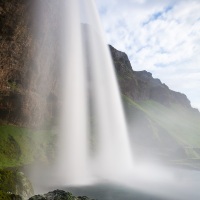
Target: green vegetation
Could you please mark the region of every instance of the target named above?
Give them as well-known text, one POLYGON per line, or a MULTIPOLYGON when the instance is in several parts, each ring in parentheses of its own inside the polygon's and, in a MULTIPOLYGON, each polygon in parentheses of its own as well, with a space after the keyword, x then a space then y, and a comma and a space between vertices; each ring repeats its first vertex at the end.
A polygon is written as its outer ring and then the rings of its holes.
POLYGON ((154 101, 145 101, 135 102, 128 97, 127 96, 123 96, 124 105, 131 135, 133 135, 133 142, 135 139, 135 145, 141 146, 144 145, 145 147, 153 150, 155 154, 165 155, 168 161, 172 162, 176 164, 188 165, 192 166, 194 165, 200 167, 198 163, 200 160, 200 119, 198 115, 190 110, 186 108, 176 104, 172 104, 166 107, 154 101))
POLYGON ((19 196, 18 196, 11 194, 8 193, 0 190, 0 200, 11 200, 15 199, 13 198, 14 196, 16 200, 20 200, 23 199, 19 196))
POLYGON ((19 200, 22 198, 19 196, 24 196, 26 199, 33 195, 33 189, 30 182, 22 172, 20 172, 21 168, 26 165, 29 165, 37 161, 44 162, 48 163, 54 161, 55 147, 55 141, 56 137, 53 131, 41 130, 40 131, 27 129, 28 128, 22 128, 15 126, 5 125, 0 127, 0 200, 9 200, 14 199, 19 200))
POLYGON ((34 194, 32 186, 30 182, 25 176, 22 172, 20 172, 16 169, 10 169, 8 170, 0 170, 0 200, 10 200, 12 199, 19 200, 23 199, 21 197, 25 198, 26 199, 34 194))
POLYGON ((169 108, 166 107, 160 104, 153 101, 143 101, 145 102, 140 102, 140 105, 145 111, 152 120, 156 122, 181 144, 187 147, 194 148, 200 148, 200 118, 194 113, 178 105, 173 105, 169 108))
POLYGON ((19 178, 19 177, 16 171, 10 170, 0 170, 0 191, 3 191, 7 193, 14 193, 16 189, 16 185, 18 184, 21 184, 19 178))
POLYGON ((0 126, 0 161, 0 169, 2 169, 14 167, 18 167, 29 164, 35 161, 39 160, 44 162, 48 162, 53 159, 54 151, 55 145, 54 147, 54 142, 55 136, 52 131, 48 131, 44 130, 40 131, 29 130, 25 128, 21 128, 16 126, 6 125, 2 126, 0 126))
POLYGON ((13 91, 17 91, 18 90, 18 86, 16 82, 14 80, 13 82, 9 82, 8 84, 11 90, 13 91))

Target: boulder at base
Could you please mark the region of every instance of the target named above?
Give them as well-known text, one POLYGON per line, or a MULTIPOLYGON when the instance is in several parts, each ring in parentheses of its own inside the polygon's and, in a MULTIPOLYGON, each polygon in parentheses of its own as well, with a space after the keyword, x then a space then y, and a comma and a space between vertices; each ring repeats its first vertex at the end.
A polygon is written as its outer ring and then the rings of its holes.
POLYGON ((73 196, 70 192, 66 192, 62 190, 56 190, 52 191, 47 193, 48 194, 40 195, 36 195, 28 199, 31 200, 92 200, 85 196, 81 196, 77 197, 73 196))

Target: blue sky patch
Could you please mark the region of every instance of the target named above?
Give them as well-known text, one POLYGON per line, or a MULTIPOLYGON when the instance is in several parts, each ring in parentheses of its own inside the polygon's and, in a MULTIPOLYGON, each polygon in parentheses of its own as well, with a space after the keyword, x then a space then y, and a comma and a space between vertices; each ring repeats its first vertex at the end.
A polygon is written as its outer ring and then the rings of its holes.
POLYGON ((143 22, 142 26, 143 25, 144 26, 150 23, 151 22, 156 20, 162 17, 163 15, 164 14, 168 12, 173 9, 173 6, 168 6, 161 11, 155 13, 151 15, 149 19, 147 21, 143 22))

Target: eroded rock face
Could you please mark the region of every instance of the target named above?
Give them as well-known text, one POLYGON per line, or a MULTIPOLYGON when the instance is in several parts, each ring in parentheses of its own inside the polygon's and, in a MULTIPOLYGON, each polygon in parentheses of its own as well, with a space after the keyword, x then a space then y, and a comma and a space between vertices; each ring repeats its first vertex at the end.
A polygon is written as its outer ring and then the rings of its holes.
POLYGON ((0 119, 3 120, 9 121, 13 123, 20 123, 20 118, 23 118, 23 100, 26 94, 26 90, 25 79, 29 77, 26 76, 27 71, 26 62, 30 54, 29 48, 31 43, 31 38, 29 32, 29 27, 27 17, 28 4, 23 0, 11 0, 9 1, 5 0, 0 1, 0 27, 1 25, 0 34, 0 92, 0 119))
MULTIPOLYGON (((58 90, 56 82, 57 78, 55 78, 58 71, 58 69, 55 57, 59 56, 58 50, 55 52, 55 56, 51 57, 49 66, 51 73, 49 76, 43 72, 45 59, 41 60, 38 54, 44 39, 48 41, 44 44, 52 42, 50 36, 46 38, 46 33, 50 29, 57 30, 57 24, 53 22, 53 18, 56 22, 55 18, 52 14, 52 24, 48 24, 45 20, 48 16, 45 9, 44 11, 42 20, 39 19, 33 20, 33 10, 35 7, 35 2, 39 2, 41 0, 2 0, 0 3, 0 50, 0 123, 9 123, 26 126, 35 126, 42 122, 41 120, 44 116, 37 116, 43 106, 48 107, 44 117, 49 117, 49 121, 52 121, 53 116, 55 116, 55 109, 57 102, 57 96, 53 93, 58 90), (34 27, 39 20, 40 20, 43 28, 38 34, 33 31, 34 27), (47 84, 47 80, 51 80, 51 84, 49 87, 49 96, 45 95, 43 91, 47 84)), ((46 0, 43 0, 42 2, 46 10, 50 6, 45 6, 50 1, 46 0)), ((48 50, 49 46, 46 45, 44 51, 48 50)))

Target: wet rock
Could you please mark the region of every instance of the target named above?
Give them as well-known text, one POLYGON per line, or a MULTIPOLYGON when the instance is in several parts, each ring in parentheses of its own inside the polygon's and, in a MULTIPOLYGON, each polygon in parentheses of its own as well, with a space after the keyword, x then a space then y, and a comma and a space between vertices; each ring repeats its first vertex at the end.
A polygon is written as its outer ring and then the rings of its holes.
POLYGON ((80 196, 79 195, 78 200, 91 200, 86 196, 80 196))
POLYGON ((21 199, 23 198, 18 195, 5 192, 0 190, 0 200, 23 200, 21 199))
POLYGON ((56 190, 52 191, 47 193, 48 194, 40 195, 36 195, 28 199, 31 200, 92 200, 90 199, 89 198, 85 196, 81 196, 77 197, 73 196, 70 192, 66 192, 62 190, 56 190))
POLYGON ((52 200, 50 199, 55 200, 62 200, 66 199, 67 200, 71 200, 76 199, 71 193, 63 191, 64 190, 56 190, 51 192, 50 192, 44 195, 44 196, 46 199, 47 200, 52 200))
POLYGON ((6 200, 6 197, 8 200, 10 199, 12 200, 27 199, 34 194, 32 186, 30 182, 22 172, 19 172, 15 170, 0 170, 0 197, 3 196, 5 197, 3 198, 4 197, 0 198, 0 199, 4 199, 6 200))
POLYGON ((34 191, 31 183, 28 179, 23 172, 18 172, 17 174, 19 181, 20 179, 20 185, 19 183, 16 187, 16 194, 19 194, 23 199, 27 199, 34 194, 34 191))
POLYGON ((30 198, 28 199, 31 200, 46 200, 46 198, 41 195, 36 195, 30 198))

